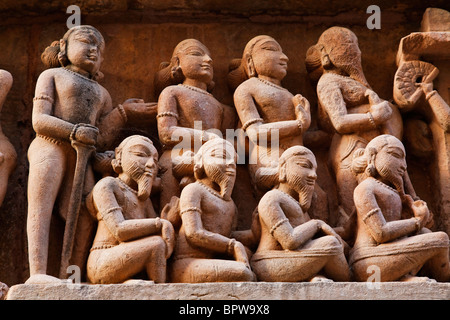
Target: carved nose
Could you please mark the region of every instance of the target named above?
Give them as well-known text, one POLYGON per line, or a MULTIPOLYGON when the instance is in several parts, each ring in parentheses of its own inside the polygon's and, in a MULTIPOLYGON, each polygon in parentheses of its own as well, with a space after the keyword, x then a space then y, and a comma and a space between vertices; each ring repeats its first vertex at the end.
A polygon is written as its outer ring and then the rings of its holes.
POLYGON ((211 64, 213 60, 212 59, 208 54, 205 54, 204 57, 204 61, 210 64, 211 64))

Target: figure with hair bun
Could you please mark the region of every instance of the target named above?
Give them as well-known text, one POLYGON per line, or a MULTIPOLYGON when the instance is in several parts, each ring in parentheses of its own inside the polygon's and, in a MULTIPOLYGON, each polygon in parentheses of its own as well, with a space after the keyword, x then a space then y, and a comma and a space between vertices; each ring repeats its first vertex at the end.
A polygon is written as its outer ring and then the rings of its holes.
POLYGON ((253 184, 259 189, 264 191, 270 189, 274 183, 266 173, 264 169, 268 167, 276 168, 278 159, 282 152, 292 145, 303 145, 303 134, 309 128, 311 120, 310 113, 310 105, 307 99, 299 94, 295 96, 281 86, 281 80, 287 75, 288 58, 283 52, 281 47, 275 39, 266 35, 261 35, 253 38, 246 45, 239 65, 235 64, 228 76, 229 85, 234 89, 234 102, 242 127, 252 143, 249 152, 249 163, 248 167, 253 184))
POLYGON ((324 221, 310 218, 308 212, 311 202, 317 176, 316 172, 317 166, 314 154, 304 146, 294 146, 287 149, 281 156, 278 168, 278 186, 266 193, 262 198, 258 206, 261 234, 259 245, 251 260, 251 265, 259 281, 286 282, 311 281, 313 282, 350 281, 351 273, 345 256, 345 252, 348 246, 336 232, 324 221))
POLYGON ((426 203, 421 200, 413 200, 411 196, 405 193, 404 186, 404 177, 407 168, 404 147, 400 140, 393 136, 384 134, 376 137, 370 141, 364 149, 358 149, 352 162, 352 169, 355 175, 358 175, 361 181, 354 191, 354 196, 357 215, 356 237, 353 248, 350 252, 349 261, 357 281, 366 281, 373 274, 368 267, 376 266, 379 270, 379 281, 431 281, 429 277, 438 281, 450 281, 449 248, 449 236, 443 231, 433 232, 426 228, 431 216, 426 203))
MULTIPOLYGON (((361 64, 361 53, 356 35, 350 29, 339 27, 332 27, 323 32, 317 43, 308 49, 305 62, 309 76, 317 86, 319 125, 333 136, 329 152, 329 162, 334 173, 337 185, 339 204, 344 214, 337 218, 338 226, 344 226, 354 220, 348 218, 353 216, 354 212, 353 191, 357 184, 356 178, 351 171, 352 157, 356 149, 366 146, 368 142, 377 136, 384 133, 393 135, 401 139, 403 130, 402 118, 396 106, 381 98, 372 90, 364 75, 361 64)), ((407 175, 404 175, 408 193, 415 197, 415 193, 407 175)))
MULTIPOLYGON (((294 95, 282 86, 281 82, 287 74, 288 63, 289 59, 284 53, 279 43, 273 38, 267 35, 260 35, 251 39, 245 46, 242 58, 233 60, 230 66, 228 77, 229 86, 234 90, 234 102, 242 127, 249 139, 249 158, 247 166, 257 199, 259 200, 265 192, 271 189, 278 184, 277 173, 278 163, 280 155, 290 147, 303 144, 303 138, 311 123, 310 106, 309 101, 300 94, 294 95)), ((327 196, 320 186, 316 183, 314 196, 312 201, 313 213, 324 218, 329 216, 327 196)))
POLYGON ((161 63, 161 69, 155 76, 155 85, 156 91, 159 95, 157 121, 159 137, 164 150, 160 158, 161 178, 161 186, 160 203, 162 208, 171 201, 172 197, 179 197, 182 187, 194 180, 192 171, 185 176, 181 173, 173 172, 173 162, 176 157, 180 156, 182 152, 196 152, 204 142, 216 137, 225 137, 225 130, 234 128, 235 116, 232 108, 219 102, 211 93, 214 86, 213 77, 213 61, 207 46, 195 39, 187 39, 180 42, 174 49, 170 63, 161 63))
MULTIPOLYGON (((41 73, 37 81, 33 103, 32 122, 36 135, 28 150, 29 169, 28 188, 28 210, 27 227, 30 276, 26 283, 43 283, 59 280, 48 274, 47 265, 51 216, 54 209, 66 222, 65 238, 74 238, 63 242, 67 249, 64 262, 77 265, 83 270, 89 247, 94 224, 82 204, 82 197, 90 191, 95 183, 90 161, 93 150, 104 151, 111 147, 119 130, 127 123, 128 117, 137 113, 145 114, 148 105, 134 101, 127 101, 117 107, 113 107, 110 94, 96 81, 103 76, 100 71, 105 45, 104 38, 96 28, 86 25, 70 28, 60 41, 53 42, 45 51, 41 57, 48 69, 41 73), (79 185, 73 186, 75 179, 79 185)), ((67 276, 66 270, 61 270, 60 277, 67 276)))
POLYGON ((233 231, 237 214, 237 208, 231 196, 236 177, 236 167, 237 155, 232 144, 224 139, 216 138, 208 141, 201 146, 197 153, 193 154, 194 172, 196 181, 188 185, 182 190, 180 198, 180 205, 181 226, 177 235, 177 239, 169 271, 171 282, 190 283, 215 282, 255 281, 255 277, 251 269, 247 250, 244 242, 251 237, 259 236, 253 230, 233 231))
POLYGON ((173 227, 169 221, 159 218, 155 212, 150 199, 153 182, 157 175, 158 153, 151 140, 144 136, 134 135, 123 140, 115 150, 115 157, 112 162, 113 168, 119 177, 105 177, 97 183, 87 198, 87 206, 90 212, 98 222, 97 232, 91 248, 87 264, 87 276, 91 283, 122 283, 142 271, 146 271, 148 278, 156 283, 166 282, 166 270, 167 260, 172 252, 175 239, 173 227))

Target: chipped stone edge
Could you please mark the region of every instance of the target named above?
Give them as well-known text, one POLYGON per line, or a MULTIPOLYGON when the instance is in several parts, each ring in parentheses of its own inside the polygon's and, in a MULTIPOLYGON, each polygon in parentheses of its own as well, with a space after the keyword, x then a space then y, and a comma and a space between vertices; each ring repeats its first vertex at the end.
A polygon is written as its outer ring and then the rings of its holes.
POLYGON ((210 283, 188 284, 175 283, 163 284, 146 283, 98 285, 84 284, 37 284, 33 285, 21 284, 10 287, 5 300, 450 300, 450 283, 407 283, 397 282, 371 283, 379 287, 372 287, 367 283, 345 282, 323 283, 286 283, 276 282, 272 283, 266 282, 235 282, 231 283, 210 283))

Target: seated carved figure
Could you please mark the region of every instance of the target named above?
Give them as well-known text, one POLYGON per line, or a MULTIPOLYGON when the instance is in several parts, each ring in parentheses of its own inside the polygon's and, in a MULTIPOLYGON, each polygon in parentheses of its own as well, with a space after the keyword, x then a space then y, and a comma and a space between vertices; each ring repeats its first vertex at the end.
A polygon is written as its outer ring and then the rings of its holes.
POLYGON ((251 270, 246 250, 243 244, 232 237, 237 236, 239 232, 232 233, 233 224, 236 214, 236 207, 231 197, 236 175, 236 154, 232 145, 228 141, 218 138, 206 142, 194 156, 194 172, 196 181, 186 186, 182 191, 179 204, 182 223, 179 231, 170 269, 170 281, 195 283, 206 282, 253 281, 255 276, 251 270), (233 260, 226 259, 231 256, 233 260))
POLYGON ((362 180, 354 191, 354 196, 357 213, 357 232, 354 246, 350 253, 350 261, 355 277, 359 281, 366 281, 371 273, 367 271, 370 266, 377 266, 380 270, 380 281, 411 280, 425 280, 415 276, 419 270, 429 276, 439 281, 450 281, 449 252, 449 236, 443 232, 432 232, 424 227, 430 218, 430 213, 425 202, 421 200, 414 201, 410 195, 404 193, 404 181, 403 176, 406 172, 405 150, 401 142, 392 135, 380 135, 369 142, 365 149, 356 150, 356 156, 352 164, 353 171, 359 174, 362 180))
POLYGON ((280 158, 279 171, 279 186, 265 194, 259 203, 258 209, 261 227, 261 239, 256 253, 252 256, 251 265, 259 280, 291 282, 312 280, 321 282, 324 276, 339 281, 349 281, 351 274, 344 253, 345 242, 341 238, 330 226, 320 220, 311 220, 307 212, 310 205, 316 179, 316 161, 312 152, 304 146, 295 146, 286 150, 280 158))
POLYGON ((87 273, 89 280, 93 283, 118 283, 129 279, 145 269, 149 278, 157 283, 166 282, 166 260, 172 254, 174 239, 174 231, 171 223, 158 217, 154 211, 150 198, 153 180, 157 173, 157 151, 149 139, 142 136, 132 136, 125 139, 116 149, 116 154, 113 164, 114 170, 118 173, 118 177, 105 177, 97 183, 88 198, 88 210, 98 219, 98 227, 96 235, 87 263, 87 273))

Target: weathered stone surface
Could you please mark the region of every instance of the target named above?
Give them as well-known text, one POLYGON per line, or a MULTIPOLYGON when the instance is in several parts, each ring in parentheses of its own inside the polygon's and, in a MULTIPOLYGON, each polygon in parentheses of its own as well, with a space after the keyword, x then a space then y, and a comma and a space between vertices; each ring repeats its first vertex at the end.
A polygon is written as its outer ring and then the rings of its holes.
POLYGON ((326 283, 284 283, 278 282, 272 283, 264 282, 254 283, 250 282, 238 283, 160 284, 155 284, 142 282, 137 284, 97 285, 82 284, 78 285, 16 285, 11 287, 7 296, 7 300, 137 300, 249 300, 383 300, 450 300, 450 283, 404 283, 400 282, 372 283, 348 283, 344 282, 326 283), (370 284, 375 285, 379 284, 379 288, 369 289, 370 284))

